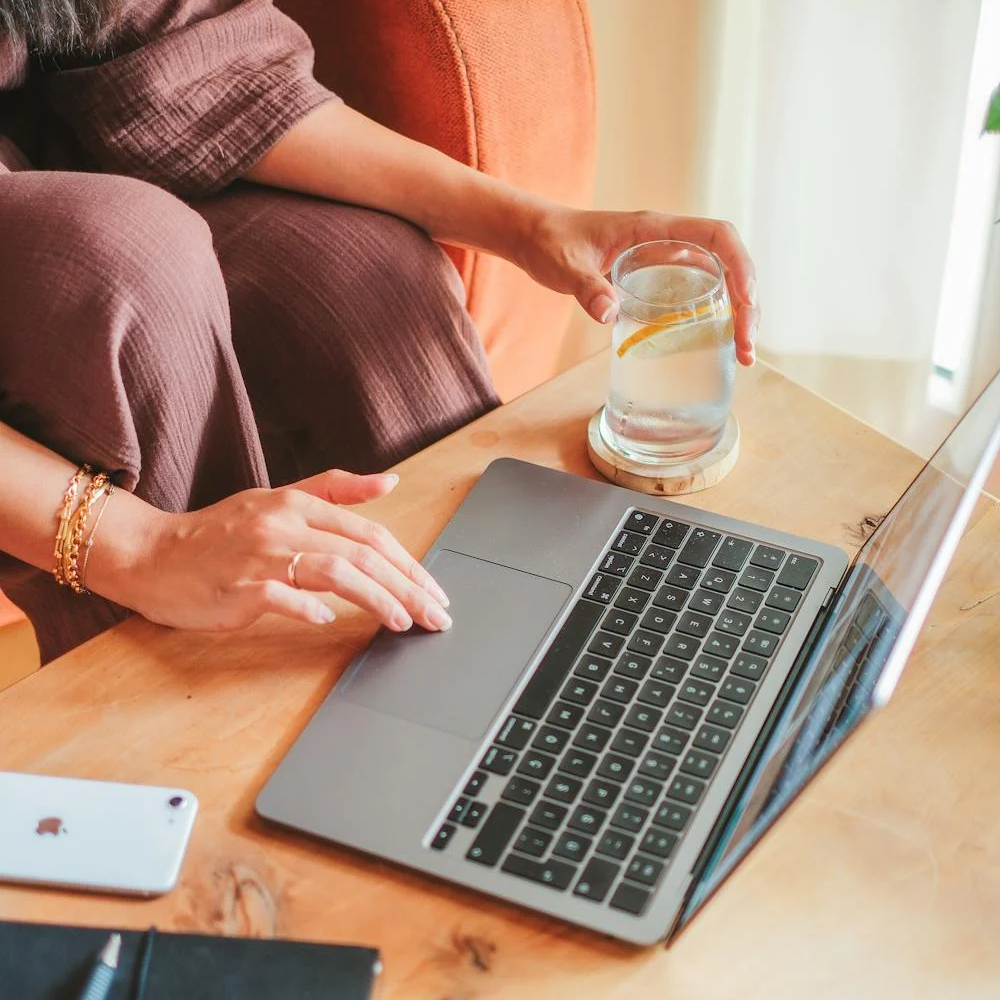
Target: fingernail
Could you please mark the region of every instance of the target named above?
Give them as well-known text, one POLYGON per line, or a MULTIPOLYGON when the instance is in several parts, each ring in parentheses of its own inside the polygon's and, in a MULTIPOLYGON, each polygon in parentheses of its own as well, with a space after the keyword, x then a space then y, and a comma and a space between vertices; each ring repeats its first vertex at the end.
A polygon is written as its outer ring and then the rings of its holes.
POLYGON ((748 281, 747 288, 748 302, 753 305, 756 304, 757 298, 757 286, 756 279, 752 278, 748 281))
POLYGON ((396 611, 390 619, 390 626, 396 631, 401 632, 409 630, 413 624, 412 618, 405 612, 401 611, 396 611))
POLYGON ((749 335, 752 346, 756 342, 758 331, 758 326, 755 322, 751 327, 749 335))
POLYGON ((451 618, 442 608, 436 607, 431 607, 427 613, 427 618, 434 627, 442 631, 450 629, 453 623, 451 618))
POLYGON ((447 595, 437 582, 432 578, 428 577, 426 588, 437 601, 445 607, 450 606, 450 600, 447 595))
POLYGON ((315 610, 314 617, 317 623, 322 624, 331 624, 335 619, 335 612, 324 604, 320 604, 315 610))
POLYGON ((600 317, 599 321, 603 324, 608 323, 614 315, 618 306, 611 298, 606 295, 601 295, 596 300, 594 304, 594 312, 600 317))
POLYGON ((394 473, 386 473, 383 478, 394 488, 399 482, 399 476, 394 473))
POLYGON ((757 355, 756 351, 752 346, 750 354, 750 360, 751 366, 757 363, 757 355))

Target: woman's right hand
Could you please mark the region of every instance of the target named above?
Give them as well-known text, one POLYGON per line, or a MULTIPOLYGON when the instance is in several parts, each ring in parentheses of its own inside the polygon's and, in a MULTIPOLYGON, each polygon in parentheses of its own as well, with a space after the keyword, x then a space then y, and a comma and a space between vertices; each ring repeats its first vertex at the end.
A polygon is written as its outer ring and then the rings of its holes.
POLYGON ((344 507, 386 496, 399 481, 395 475, 358 476, 334 469, 281 489, 248 489, 201 510, 182 514, 155 513, 138 559, 114 590, 122 590, 122 602, 154 622, 184 629, 223 630, 242 628, 269 611, 312 623, 330 623, 335 615, 318 594, 329 591, 367 610, 393 631, 405 631, 415 623, 433 631, 449 629, 452 621, 444 609, 449 600, 441 588, 386 528, 344 507), (294 554, 301 553, 294 573, 296 587, 289 581, 289 567, 294 554))

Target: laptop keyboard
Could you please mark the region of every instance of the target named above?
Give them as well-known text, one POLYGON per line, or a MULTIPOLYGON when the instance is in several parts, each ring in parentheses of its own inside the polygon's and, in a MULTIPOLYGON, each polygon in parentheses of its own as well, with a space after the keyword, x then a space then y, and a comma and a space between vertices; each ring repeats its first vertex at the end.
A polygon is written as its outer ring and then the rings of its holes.
POLYGON ((447 851, 460 827, 477 830, 464 858, 633 915, 643 914, 692 818, 816 572, 817 559, 632 509, 610 539, 594 573, 431 843, 432 848, 447 851), (500 782, 499 798, 491 806, 481 798, 484 788, 500 782))

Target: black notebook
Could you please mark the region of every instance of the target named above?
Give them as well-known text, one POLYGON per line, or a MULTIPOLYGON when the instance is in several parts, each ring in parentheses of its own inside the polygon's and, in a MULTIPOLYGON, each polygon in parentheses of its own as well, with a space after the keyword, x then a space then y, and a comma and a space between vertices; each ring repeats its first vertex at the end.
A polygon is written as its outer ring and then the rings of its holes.
MULTIPOLYGON (((191 934, 124 932, 120 966, 107 1000, 134 1000, 145 950, 149 946, 149 964, 142 1000, 368 1000, 379 968, 379 952, 366 947, 321 945, 287 940, 220 937, 191 934)), ((77 1000, 97 957, 115 928, 100 929, 4 922, 0 921, 0 999, 5 1000, 77 1000)))

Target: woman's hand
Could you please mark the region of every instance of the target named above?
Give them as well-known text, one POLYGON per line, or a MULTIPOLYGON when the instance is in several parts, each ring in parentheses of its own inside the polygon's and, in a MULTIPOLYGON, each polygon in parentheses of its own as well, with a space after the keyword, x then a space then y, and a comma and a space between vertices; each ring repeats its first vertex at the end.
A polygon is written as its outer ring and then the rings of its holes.
POLYGON ((284 488, 247 490, 194 513, 156 515, 145 552, 122 585, 129 597, 123 602, 154 622, 187 629, 222 630, 244 627, 268 611, 313 623, 330 623, 335 615, 317 593, 332 592, 374 613, 390 630, 405 631, 416 622, 428 630, 447 630, 452 621, 443 608, 449 602, 442 589, 386 528, 340 506, 366 502, 391 492, 399 478, 392 475, 359 476, 332 470, 284 488), (293 586, 288 575, 294 554, 303 553, 295 565, 293 586))
POLYGON ((607 275, 615 258, 628 247, 647 241, 672 239, 695 243, 715 253, 725 268, 729 296, 733 307, 737 358, 743 365, 752 365, 755 359, 754 343, 758 318, 754 266, 735 228, 727 222, 647 211, 630 212, 582 211, 548 204, 538 214, 527 238, 521 242, 513 258, 516 263, 541 283, 557 291, 574 295, 585 310, 597 321, 607 324, 616 316, 618 303, 607 275))

